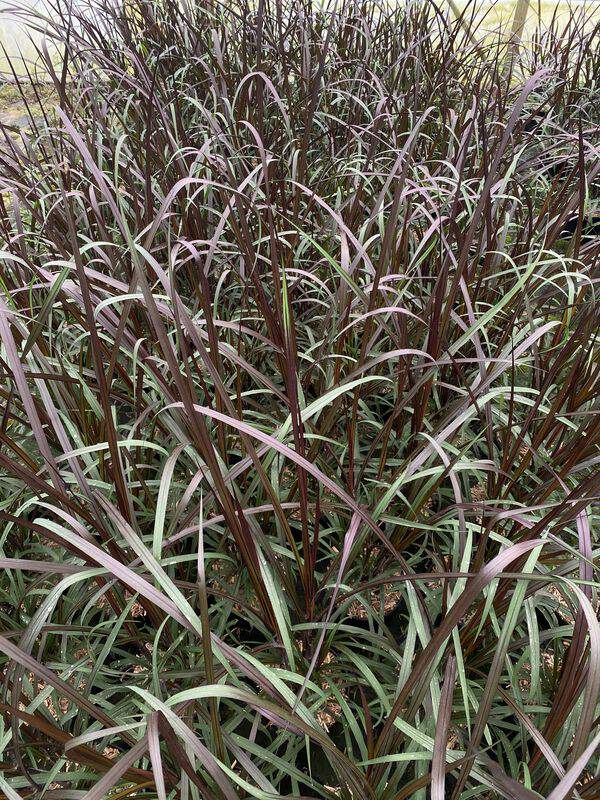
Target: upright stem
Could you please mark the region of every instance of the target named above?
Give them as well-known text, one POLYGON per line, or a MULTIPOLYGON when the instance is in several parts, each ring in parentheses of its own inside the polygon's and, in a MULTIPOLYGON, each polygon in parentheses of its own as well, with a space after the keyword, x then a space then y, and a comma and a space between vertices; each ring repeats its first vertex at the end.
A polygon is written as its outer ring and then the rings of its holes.
POLYGON ((509 60, 512 55, 516 55, 518 51, 530 4, 530 0, 517 0, 513 20, 509 43, 509 60))

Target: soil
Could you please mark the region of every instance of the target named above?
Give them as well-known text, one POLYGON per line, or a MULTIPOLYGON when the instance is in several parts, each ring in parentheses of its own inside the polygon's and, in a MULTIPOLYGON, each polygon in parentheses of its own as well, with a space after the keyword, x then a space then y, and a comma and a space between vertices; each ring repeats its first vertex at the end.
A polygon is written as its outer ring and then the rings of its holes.
MULTIPOLYGON (((36 118, 41 117, 41 113, 39 109, 39 101, 34 88, 31 84, 23 84, 19 87, 11 83, 6 83, 0 86, 0 126, 6 130, 12 136, 18 136, 19 132, 26 129, 30 126, 30 120, 27 110, 28 103, 33 110, 36 118)), ((56 94, 52 86, 42 84, 37 86, 37 93, 43 104, 44 108, 50 109, 56 104, 56 94)))

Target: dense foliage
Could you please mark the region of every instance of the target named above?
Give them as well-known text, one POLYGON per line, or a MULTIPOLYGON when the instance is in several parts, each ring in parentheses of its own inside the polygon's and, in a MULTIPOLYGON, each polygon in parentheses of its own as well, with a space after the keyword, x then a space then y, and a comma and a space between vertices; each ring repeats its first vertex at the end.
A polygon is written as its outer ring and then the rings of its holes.
POLYGON ((506 37, 483 37, 470 6, 460 20, 430 3, 341 2, 321 11, 307 1, 130 0, 118 7, 108 1, 85 13, 63 6, 33 24, 50 29, 46 58, 59 107, 15 79, 28 101, 29 131, 7 132, 0 154, 0 544, 1 792, 8 798, 226 798, 540 798, 598 798, 600 627, 597 618, 597 509, 600 445, 597 284, 600 250, 600 29, 580 16, 552 25, 523 48, 506 48, 506 37))

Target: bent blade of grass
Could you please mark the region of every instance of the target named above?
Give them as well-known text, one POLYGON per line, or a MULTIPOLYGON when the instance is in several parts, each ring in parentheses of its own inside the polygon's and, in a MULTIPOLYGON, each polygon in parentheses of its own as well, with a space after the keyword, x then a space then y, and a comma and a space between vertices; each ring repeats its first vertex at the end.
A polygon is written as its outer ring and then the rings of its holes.
POLYGON ((102 800, 122 778, 130 767, 144 755, 148 746, 147 738, 145 736, 137 743, 125 754, 121 757, 91 789, 83 795, 84 800, 102 800))
POLYGON ((597 733, 589 744, 572 764, 556 786, 547 797, 547 800, 564 800, 569 797, 581 775, 582 772, 588 764, 591 758, 600 746, 600 733, 597 733))
POLYGON ((177 460, 184 448, 184 445, 179 445, 169 456, 165 464, 161 477, 157 501, 155 521, 152 543, 152 551, 154 558, 158 561, 161 557, 163 542, 165 521, 167 508, 169 489, 173 476, 177 460))

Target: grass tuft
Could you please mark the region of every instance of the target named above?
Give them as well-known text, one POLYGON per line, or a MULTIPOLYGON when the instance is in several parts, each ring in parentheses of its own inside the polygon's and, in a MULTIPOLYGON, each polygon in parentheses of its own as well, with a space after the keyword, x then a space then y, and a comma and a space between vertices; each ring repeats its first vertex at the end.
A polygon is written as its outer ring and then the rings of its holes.
POLYGON ((11 97, 21 95, 27 113, 23 131, 4 124, 0 154, 0 666, 0 793, 9 800, 328 798, 388 800, 598 798, 600 627, 598 622, 599 362, 597 298, 600 260, 600 26, 581 13, 555 18, 518 49, 498 35, 481 39, 474 5, 457 19, 433 2, 392 4, 346 0, 321 7, 307 0, 220 3, 216 0, 100 0, 88 8, 56 2, 49 14, 29 20, 48 37, 38 53, 52 86, 14 64, 11 97))

